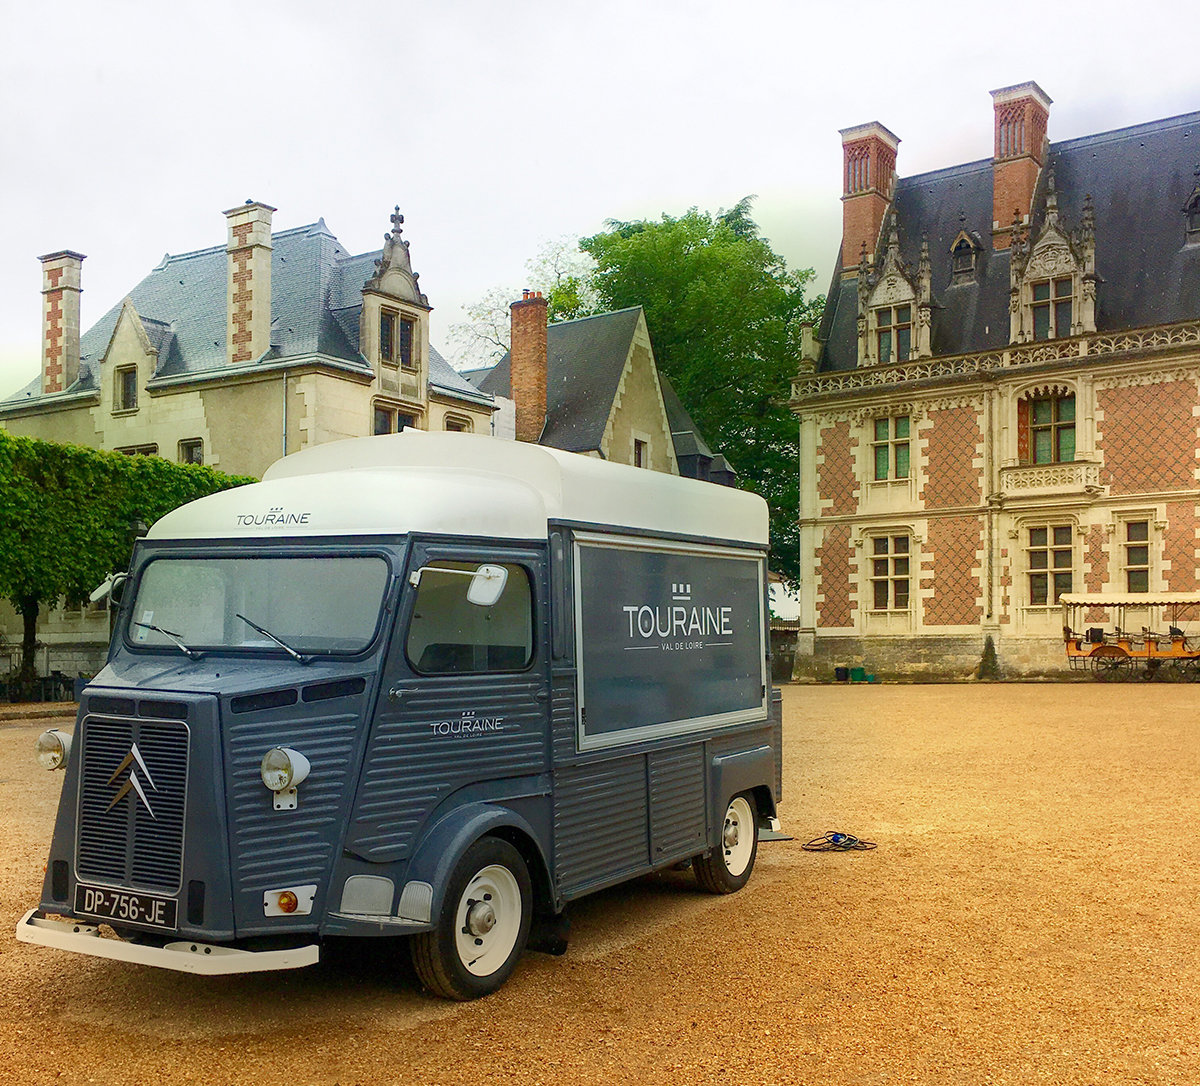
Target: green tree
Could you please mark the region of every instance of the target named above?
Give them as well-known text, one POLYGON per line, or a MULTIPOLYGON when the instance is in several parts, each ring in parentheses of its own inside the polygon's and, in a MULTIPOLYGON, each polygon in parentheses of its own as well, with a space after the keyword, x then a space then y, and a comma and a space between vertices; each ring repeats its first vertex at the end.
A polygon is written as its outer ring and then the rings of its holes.
POLYGON ((201 496, 252 481, 244 477, 229 476, 204 466, 174 464, 157 457, 128 456, 76 446, 57 444, 0 433, 0 596, 9 600, 23 619, 22 656, 18 679, 27 684, 35 678, 36 621, 43 608, 53 608, 61 598, 81 602, 112 571, 127 567, 137 522, 148 526, 171 509, 201 496))
POLYGON ((712 447, 732 462, 744 485, 763 496, 771 509, 772 567, 790 581, 799 577, 798 518, 798 427, 787 406, 791 380, 797 368, 801 322, 818 319, 825 299, 806 300, 805 292, 814 277, 811 269, 793 272, 760 234, 751 216, 753 196, 714 216, 693 207, 678 218, 664 213, 659 221, 608 222, 606 231, 581 240, 580 246, 597 264, 590 278, 601 311, 642 305, 660 369, 670 377, 681 400, 712 447))
MULTIPOLYGON (((590 281, 595 264, 574 239, 559 238, 544 245, 537 255, 526 263, 526 280, 523 289, 542 291, 548 300, 548 319, 551 323, 575 318, 597 312, 598 299, 590 281)), ((459 365, 468 368, 494 365, 509 349, 510 327, 510 305, 521 297, 521 290, 508 287, 497 287, 490 290, 476 303, 463 307, 468 319, 451 325, 449 339, 459 365)))

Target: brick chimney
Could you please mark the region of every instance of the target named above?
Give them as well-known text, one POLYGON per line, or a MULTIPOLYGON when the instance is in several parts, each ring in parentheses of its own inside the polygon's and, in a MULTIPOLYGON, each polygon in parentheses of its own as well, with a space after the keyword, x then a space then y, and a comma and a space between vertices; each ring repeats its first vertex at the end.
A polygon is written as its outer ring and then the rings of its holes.
POLYGON ((41 361, 43 395, 65 391, 78 379, 80 360, 80 316, 81 268, 85 255, 70 251, 62 251, 39 257, 43 270, 43 315, 41 361))
POLYGON ((842 264, 844 273, 857 269, 864 244, 869 260, 873 260, 882 225, 894 188, 896 160, 899 138, 877 122, 841 130, 844 160, 843 229, 842 264))
POLYGON ((524 289, 522 299, 511 304, 510 388, 515 407, 516 440, 537 443, 544 429, 547 405, 547 324, 548 302, 541 293, 524 289))
POLYGON ((1029 223, 1033 197, 1039 174, 1046 158, 1049 109, 1052 101, 1036 83, 1032 81, 990 92, 994 102, 993 217, 992 228, 993 248, 1001 251, 1011 246, 1012 224, 1016 218, 1025 227, 1029 223))
POLYGON ((270 348, 271 301, 272 214, 276 209, 264 204, 247 200, 245 204, 224 212, 228 222, 227 265, 227 363, 239 363, 257 360, 270 348))

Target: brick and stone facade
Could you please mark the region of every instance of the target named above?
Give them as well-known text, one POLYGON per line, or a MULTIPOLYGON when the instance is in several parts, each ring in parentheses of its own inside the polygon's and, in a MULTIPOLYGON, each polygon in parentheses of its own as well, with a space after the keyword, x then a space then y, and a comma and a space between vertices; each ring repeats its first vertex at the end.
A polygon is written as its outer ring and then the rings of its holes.
MULTIPOLYGON (((873 154, 892 169, 899 140, 876 123, 844 131, 843 245, 816 348, 804 350, 791 400, 800 428, 801 625, 796 674, 828 679, 836 666, 857 665, 881 676, 962 678, 974 673, 990 636, 1004 674, 1055 674, 1066 670, 1059 591, 1116 593, 1148 580, 1149 593, 1200 590, 1200 239, 1184 212, 1193 184, 1196 114, 1056 144, 1047 141, 1050 99, 1034 82, 993 91, 992 159, 907 179, 880 173, 873 154)), ((1152 628, 1163 619, 1148 607, 1134 619, 1152 628)), ((1098 609, 1086 621, 1112 621, 1098 609)))

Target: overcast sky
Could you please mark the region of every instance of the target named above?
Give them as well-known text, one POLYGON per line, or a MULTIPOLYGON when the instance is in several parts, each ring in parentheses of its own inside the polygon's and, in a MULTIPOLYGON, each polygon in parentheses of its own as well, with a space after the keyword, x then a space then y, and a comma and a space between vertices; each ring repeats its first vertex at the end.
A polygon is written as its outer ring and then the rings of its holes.
POLYGON ((821 290, 827 284, 840 233, 841 128, 878 119, 901 138, 897 170, 902 177, 992 155, 992 90, 1033 79, 1051 96, 1050 138, 1060 140, 1200 109, 1200 79, 1187 44, 1188 6, 1175 2, 1063 4, 1012 0, 986 7, 963 2, 813 4, 770 0, 616 0, 517 4, 471 0, 191 3, 56 0, 43 4, 5 0, 0 62, 5 238, 0 253, 0 397, 18 390, 39 371, 41 255, 67 248, 83 253, 84 329, 134 288, 164 255, 225 244, 224 210, 251 198, 276 206, 275 230, 324 220, 354 254, 379 248, 394 204, 401 206, 414 267, 432 304, 435 345, 489 287, 522 285, 525 264, 548 240, 596 233, 606 221, 726 208, 753 192, 756 221, 790 266, 815 267, 821 290))

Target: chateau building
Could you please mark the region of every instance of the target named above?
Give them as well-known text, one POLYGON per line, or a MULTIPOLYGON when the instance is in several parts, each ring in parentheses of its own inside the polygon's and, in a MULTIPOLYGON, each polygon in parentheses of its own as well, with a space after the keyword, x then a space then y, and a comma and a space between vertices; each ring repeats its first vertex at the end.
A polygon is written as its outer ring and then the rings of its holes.
MULTIPOLYGON (((41 372, 24 388, 0 403, 0 426, 14 434, 212 466, 232 474, 258 476, 280 456, 321 442, 413 428, 491 433, 495 402, 456 373, 429 343, 429 303, 413 270, 398 208, 380 251, 349 255, 323 221, 273 233, 271 206, 250 202, 227 211, 227 245, 166 257, 118 304, 81 335, 79 306, 84 255, 64 250, 43 257, 43 326, 41 372)), ((39 622, 39 672, 90 673, 99 669, 107 650, 109 631, 106 605, 45 610, 39 622)), ((0 602, 0 670, 16 665, 22 622, 7 602, 0 602)))
MULTIPOLYGON (((1186 592, 1198 590, 1200 473, 1200 112, 1061 142, 1047 140, 1051 98, 1034 82, 994 91, 992 157, 905 179, 896 175, 899 138, 877 121, 844 130, 843 237, 820 330, 806 338, 791 404, 800 424, 802 592, 797 672, 826 676, 835 665, 860 664, 879 674, 967 675, 977 666, 988 636, 1007 674, 1050 673, 1066 667, 1059 595, 1065 592, 1186 592)), ((1161 618, 1148 606, 1126 617, 1152 628, 1161 618)), ((1088 619, 1101 625, 1113 617, 1099 611, 1088 619)), ((1187 632, 1200 636, 1200 612, 1187 632)))
POLYGON ((258 476, 280 456, 325 441, 413 427, 490 433, 494 402, 456 374, 429 343, 430 306, 412 266, 398 208, 381 251, 350 256, 323 222, 272 233, 272 206, 251 202, 227 211, 227 245, 166 257, 127 296, 81 336, 79 311, 84 255, 66 250, 43 256, 43 327, 41 372, 29 385, 0 403, 0 425, 12 433, 130 453, 156 454, 179 462, 202 462, 230 473, 258 476))
POLYGON ((498 402, 496 429, 522 440, 659 471, 735 486, 737 474, 721 454, 713 452, 684 408, 668 378, 658 371, 643 311, 639 306, 548 325, 548 301, 538 292, 525 291, 522 299, 511 304, 511 349, 493 368, 471 372, 471 379, 498 402))

